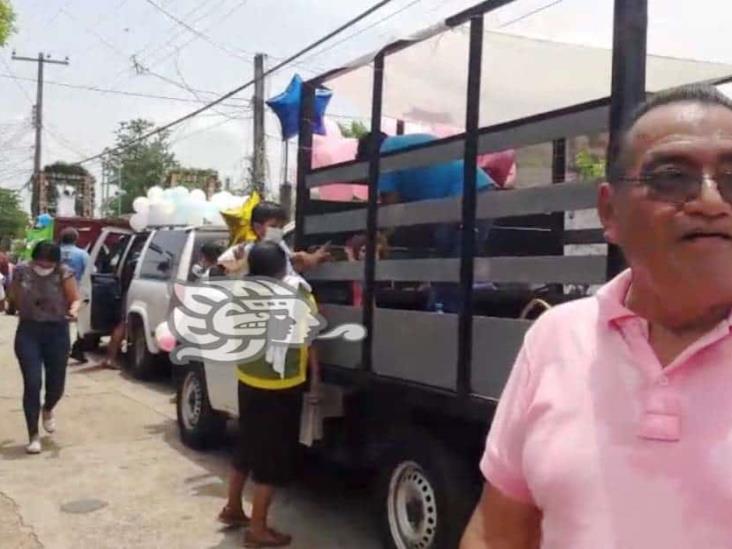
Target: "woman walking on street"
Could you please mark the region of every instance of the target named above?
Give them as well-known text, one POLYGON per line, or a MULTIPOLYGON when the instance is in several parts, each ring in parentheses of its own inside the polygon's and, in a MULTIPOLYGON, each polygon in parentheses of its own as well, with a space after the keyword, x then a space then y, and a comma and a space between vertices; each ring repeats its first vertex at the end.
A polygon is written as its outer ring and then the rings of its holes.
POLYGON ((64 391, 66 368, 70 346, 68 322, 76 317, 80 301, 73 271, 60 263, 60 248, 48 240, 37 244, 32 253, 32 260, 16 268, 10 292, 18 311, 19 321, 15 339, 15 351, 21 370, 24 384, 23 405, 30 443, 25 449, 30 455, 42 452, 38 424, 41 414, 44 431, 52 434, 56 428, 53 411, 64 391), (42 407, 40 398, 45 369, 45 399, 42 407))

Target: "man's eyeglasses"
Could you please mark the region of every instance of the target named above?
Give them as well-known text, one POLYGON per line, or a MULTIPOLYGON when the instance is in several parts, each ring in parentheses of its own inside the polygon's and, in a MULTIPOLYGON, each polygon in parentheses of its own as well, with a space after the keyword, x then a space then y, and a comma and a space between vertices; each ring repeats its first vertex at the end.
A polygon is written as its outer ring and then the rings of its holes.
POLYGON ((654 200, 680 205, 698 198, 701 194, 704 185, 711 185, 715 186, 721 197, 727 202, 732 204, 732 171, 718 173, 712 177, 702 173, 692 173, 677 171, 652 174, 635 177, 620 177, 618 181, 645 187, 648 192, 648 197, 654 200))

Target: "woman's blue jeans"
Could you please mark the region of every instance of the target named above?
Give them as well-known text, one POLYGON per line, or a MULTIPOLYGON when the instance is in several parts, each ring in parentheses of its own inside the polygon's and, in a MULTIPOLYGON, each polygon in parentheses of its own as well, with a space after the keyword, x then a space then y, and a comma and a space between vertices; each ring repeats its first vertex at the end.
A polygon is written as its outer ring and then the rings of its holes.
POLYGON ((24 384, 23 405, 28 432, 30 437, 38 435, 38 425, 41 406, 41 392, 45 370, 45 396, 42 407, 47 411, 51 411, 63 395, 65 385, 66 369, 70 347, 69 329, 68 322, 43 322, 28 320, 20 320, 15 337, 15 351, 21 370, 24 384))

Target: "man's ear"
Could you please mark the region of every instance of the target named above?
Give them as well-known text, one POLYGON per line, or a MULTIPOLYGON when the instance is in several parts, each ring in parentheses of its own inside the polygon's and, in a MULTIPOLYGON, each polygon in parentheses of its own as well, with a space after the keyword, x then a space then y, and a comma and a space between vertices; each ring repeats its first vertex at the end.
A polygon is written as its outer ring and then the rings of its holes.
POLYGON ((598 188, 597 210, 604 229, 604 234, 605 238, 609 243, 618 244, 618 225, 617 212, 615 200, 616 190, 612 184, 606 182, 601 184, 598 188))

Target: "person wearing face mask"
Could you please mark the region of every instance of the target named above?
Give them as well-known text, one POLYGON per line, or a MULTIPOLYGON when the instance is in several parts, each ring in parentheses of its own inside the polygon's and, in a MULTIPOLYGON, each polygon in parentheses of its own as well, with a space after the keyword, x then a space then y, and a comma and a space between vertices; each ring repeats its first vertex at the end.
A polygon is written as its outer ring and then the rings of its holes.
POLYGON ((18 311, 19 321, 15 338, 15 351, 21 370, 24 384, 23 405, 29 438, 26 450, 30 455, 42 452, 38 422, 41 417, 44 430, 50 434, 57 430, 53 410, 63 394, 65 382, 67 360, 70 347, 69 328, 68 323, 77 317, 80 300, 73 270, 61 263, 61 252, 57 245, 49 241, 41 241, 33 249, 31 261, 18 266, 15 271, 10 293, 18 311), (45 372, 45 398, 41 407, 41 391, 45 372))
POLYGON ((269 201, 262 201, 252 210, 251 224, 257 240, 253 242, 242 243, 231 247, 219 257, 218 264, 223 266, 229 276, 242 276, 248 274, 247 256, 253 245, 257 242, 273 242, 281 247, 287 256, 287 276, 303 272, 329 259, 329 244, 322 246, 312 253, 291 251, 284 241, 284 226, 287 221, 287 215, 285 209, 279 204, 269 201))

